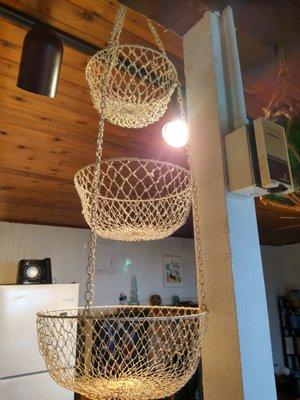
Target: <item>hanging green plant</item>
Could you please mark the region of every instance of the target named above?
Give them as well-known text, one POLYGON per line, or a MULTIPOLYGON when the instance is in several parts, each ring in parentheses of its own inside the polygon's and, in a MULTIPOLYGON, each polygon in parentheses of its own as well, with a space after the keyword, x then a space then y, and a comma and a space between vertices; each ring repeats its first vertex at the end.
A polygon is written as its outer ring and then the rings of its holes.
POLYGON ((295 100, 290 93, 290 85, 291 81, 288 64, 286 60, 285 47, 281 45, 277 47, 278 59, 278 76, 271 99, 267 107, 263 109, 266 118, 274 121, 285 127, 288 147, 288 151, 295 192, 286 195, 282 194, 274 194, 266 196, 261 200, 265 204, 271 204, 283 208, 292 209, 300 212, 300 126, 299 111, 295 100))

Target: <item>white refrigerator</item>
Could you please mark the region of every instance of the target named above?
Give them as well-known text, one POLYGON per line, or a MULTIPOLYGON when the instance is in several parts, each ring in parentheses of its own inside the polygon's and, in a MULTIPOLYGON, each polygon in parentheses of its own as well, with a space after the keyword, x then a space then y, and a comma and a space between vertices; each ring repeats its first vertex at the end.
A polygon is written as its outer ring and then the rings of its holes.
POLYGON ((36 311, 46 309, 73 308, 78 306, 78 284, 57 284, 41 285, 35 284, 33 285, 0 285, 0 400, 74 400, 74 393, 61 387, 55 383, 49 375, 42 357, 39 352, 36 329, 36 311))

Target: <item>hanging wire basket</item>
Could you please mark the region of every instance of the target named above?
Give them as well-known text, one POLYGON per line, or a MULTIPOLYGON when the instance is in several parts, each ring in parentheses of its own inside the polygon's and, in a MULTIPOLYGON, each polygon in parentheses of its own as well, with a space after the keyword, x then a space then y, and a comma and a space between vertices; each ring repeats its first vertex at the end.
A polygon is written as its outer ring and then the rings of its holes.
POLYGON ((103 94, 102 89, 102 81, 107 65, 110 65, 107 81, 107 89, 105 92, 105 106, 104 115, 106 119, 112 123, 122 127, 135 128, 141 128, 153 123, 164 115, 173 92, 178 82, 178 78, 176 70, 171 61, 159 51, 149 48, 137 45, 119 45, 115 46, 110 46, 96 53, 89 62, 86 69, 86 76, 94 106, 101 113, 101 103, 103 94))
POLYGON ((92 399, 111 400, 116 399, 121 400, 156 399, 171 395, 185 385, 198 367, 202 343, 207 323, 207 312, 194 308, 137 306, 108 306, 89 309, 87 313, 81 308, 39 312, 37 319, 39 346, 51 376, 58 384, 92 399))
POLYGON ((127 8, 121 5, 117 14, 108 46, 104 49, 97 52, 87 64, 86 76, 90 89, 92 99, 94 106, 108 121, 121 127, 136 128, 144 127, 157 121, 165 112, 173 92, 178 83, 178 77, 176 69, 169 59, 156 29, 151 21, 147 19, 147 23, 156 43, 158 50, 139 45, 119 45, 119 39, 123 26, 127 8))
POLYGON ((153 160, 133 158, 121 158, 102 161, 98 186, 98 194, 95 218, 92 218, 91 211, 93 196, 94 165, 87 166, 77 172, 74 179, 76 188, 79 194, 83 208, 83 214, 90 227, 93 219, 95 232, 101 237, 111 239, 127 241, 150 240, 159 239, 167 237, 184 224, 189 214, 191 206, 191 195, 190 174, 187 169, 165 162, 153 160))

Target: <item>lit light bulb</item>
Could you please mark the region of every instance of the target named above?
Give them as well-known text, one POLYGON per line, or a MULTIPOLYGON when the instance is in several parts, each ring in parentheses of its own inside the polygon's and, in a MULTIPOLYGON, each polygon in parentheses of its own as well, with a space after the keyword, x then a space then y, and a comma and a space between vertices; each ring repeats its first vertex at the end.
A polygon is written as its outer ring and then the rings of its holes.
POLYGON ((188 131, 186 123, 184 120, 177 119, 177 120, 172 121, 165 124, 162 130, 162 135, 164 139, 170 146, 179 148, 184 146, 187 144, 188 136, 188 131))

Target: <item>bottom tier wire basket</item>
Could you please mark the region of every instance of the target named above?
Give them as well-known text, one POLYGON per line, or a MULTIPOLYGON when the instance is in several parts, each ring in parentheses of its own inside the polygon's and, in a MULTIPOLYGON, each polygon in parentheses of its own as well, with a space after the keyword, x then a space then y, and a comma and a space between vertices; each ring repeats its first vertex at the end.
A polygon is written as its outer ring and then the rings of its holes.
POLYGON ((191 378, 199 362, 202 343, 207 323, 207 312, 194 308, 138 306, 106 306, 104 307, 93 307, 85 313, 84 308, 46 311, 39 312, 37 316, 37 324, 39 347, 51 376, 58 384, 92 399, 111 400, 131 400, 164 398, 179 390, 191 378))

